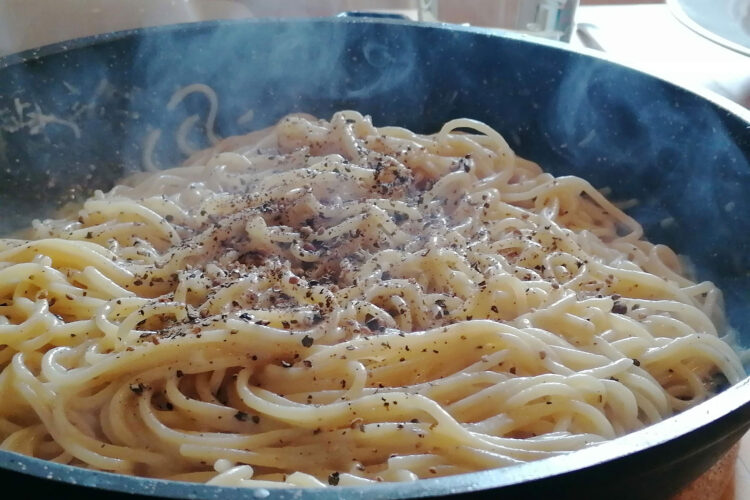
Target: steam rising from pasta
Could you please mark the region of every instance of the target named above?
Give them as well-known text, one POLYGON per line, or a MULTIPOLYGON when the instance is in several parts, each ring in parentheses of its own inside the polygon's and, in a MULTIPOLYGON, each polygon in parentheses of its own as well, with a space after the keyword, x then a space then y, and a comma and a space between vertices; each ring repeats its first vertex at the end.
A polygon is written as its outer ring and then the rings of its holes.
POLYGON ((710 397, 724 380, 734 384, 745 375, 736 354, 716 333, 722 322, 719 291, 709 282, 695 283, 681 274, 679 260, 670 249, 643 241, 641 227, 579 177, 554 177, 513 153, 500 135, 484 124, 465 119, 450 121, 436 135, 424 136, 397 127, 374 127, 368 118, 346 110, 325 121, 302 115, 288 116, 271 129, 219 141, 212 149, 195 153, 185 166, 133 178, 86 201, 76 217, 35 222, 30 240, 0 239, 0 434, 3 449, 84 467, 146 476, 238 486, 324 486, 412 480, 511 465, 573 451, 642 428, 710 397))

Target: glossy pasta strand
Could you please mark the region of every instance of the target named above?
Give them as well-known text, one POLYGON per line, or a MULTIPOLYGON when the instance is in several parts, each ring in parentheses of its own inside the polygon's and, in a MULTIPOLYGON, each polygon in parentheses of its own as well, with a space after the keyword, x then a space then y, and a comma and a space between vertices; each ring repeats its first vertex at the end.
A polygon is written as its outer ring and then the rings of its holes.
MULTIPOLYGON (((355 111, 338 112, 328 121, 292 114, 267 130, 221 140, 213 130, 218 105, 215 93, 203 84, 181 88, 168 104, 171 110, 189 93, 203 94, 211 105, 205 123, 213 148, 193 153, 186 166, 136 175, 106 193, 98 192, 82 205, 77 218, 35 221, 30 239, 0 241, 0 448, 85 467, 153 477, 247 487, 357 485, 385 481, 407 481, 516 464, 578 450, 660 421, 708 398, 724 384, 738 382, 745 374, 737 355, 722 338, 721 294, 710 282, 696 283, 683 274, 673 251, 642 240, 642 227, 581 178, 546 175, 536 164, 516 156, 501 135, 482 122, 454 119, 432 136, 396 127, 377 127, 355 111)), ((185 154, 194 151, 186 136, 200 118, 191 115, 179 129, 177 144, 185 154)), ((161 131, 152 131, 145 155, 150 170, 157 170, 150 156, 161 131)))

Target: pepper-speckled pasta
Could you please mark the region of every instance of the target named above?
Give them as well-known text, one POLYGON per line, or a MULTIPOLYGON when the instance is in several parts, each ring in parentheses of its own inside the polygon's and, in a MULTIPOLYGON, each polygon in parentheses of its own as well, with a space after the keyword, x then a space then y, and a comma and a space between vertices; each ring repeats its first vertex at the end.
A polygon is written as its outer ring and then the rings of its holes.
POLYGON ((723 377, 732 384, 745 376, 740 360, 716 330, 723 332, 720 292, 709 282, 695 283, 681 273, 679 260, 669 248, 643 241, 641 226, 580 177, 554 177, 515 155, 501 136, 487 125, 467 119, 451 120, 435 135, 418 135, 402 128, 373 126, 369 118, 344 110, 328 121, 291 114, 270 129, 217 141, 211 149, 195 153, 183 167, 141 174, 84 202, 76 218, 36 221, 29 239, 0 239, 0 440, 3 449, 78 466, 144 476, 242 486, 345 486, 381 481, 406 481, 511 465, 577 450, 649 425, 710 397, 723 377))

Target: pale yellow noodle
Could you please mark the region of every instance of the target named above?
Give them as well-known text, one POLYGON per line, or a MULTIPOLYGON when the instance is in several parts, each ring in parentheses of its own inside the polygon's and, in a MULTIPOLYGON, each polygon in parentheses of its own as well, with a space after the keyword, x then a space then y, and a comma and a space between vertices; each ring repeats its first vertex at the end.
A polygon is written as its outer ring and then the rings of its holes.
MULTIPOLYGON (((581 178, 546 175, 537 165, 516 156, 500 134, 476 120, 452 119, 436 135, 421 135, 399 127, 377 127, 355 111, 337 112, 329 121, 293 114, 267 130, 221 140, 213 133, 218 98, 206 85, 192 85, 174 94, 169 110, 196 91, 210 102, 205 127, 214 148, 194 153, 184 167, 136 175, 106 193, 97 192, 72 219, 34 221, 31 239, 0 241, 0 448, 55 461, 116 472, 219 485, 252 487, 354 485, 435 477, 516 464, 578 450, 658 422, 712 396, 724 382, 735 383, 745 376, 738 356, 718 334, 724 333, 720 292, 709 282, 696 283, 683 273, 673 251, 642 240, 642 227, 581 178)), ((177 131, 181 151, 193 152, 186 135, 199 118, 194 114, 177 131)), ((160 132, 153 131, 143 157, 153 171, 151 156, 160 132)))

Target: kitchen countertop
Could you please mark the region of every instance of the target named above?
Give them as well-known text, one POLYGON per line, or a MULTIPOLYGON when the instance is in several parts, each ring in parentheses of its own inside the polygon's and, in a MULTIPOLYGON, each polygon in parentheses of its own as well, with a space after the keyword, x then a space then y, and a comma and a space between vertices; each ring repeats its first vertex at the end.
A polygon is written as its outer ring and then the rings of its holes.
POLYGON ((743 439, 740 445, 740 451, 735 470, 735 478, 733 496, 726 496, 721 500, 730 500, 733 498, 737 500, 746 500, 750 499, 750 432, 743 439))
POLYGON ((750 57, 723 47, 699 35, 680 22, 672 13, 666 4, 641 4, 637 5, 613 5, 581 6, 576 13, 577 30, 571 41, 571 46, 592 48, 602 50, 615 60, 691 89, 706 89, 750 108, 750 57))
POLYGON ((733 449, 707 472, 682 491, 679 495, 675 496, 670 500, 747 500, 750 496, 750 432, 742 440, 739 444, 739 449, 733 449))

